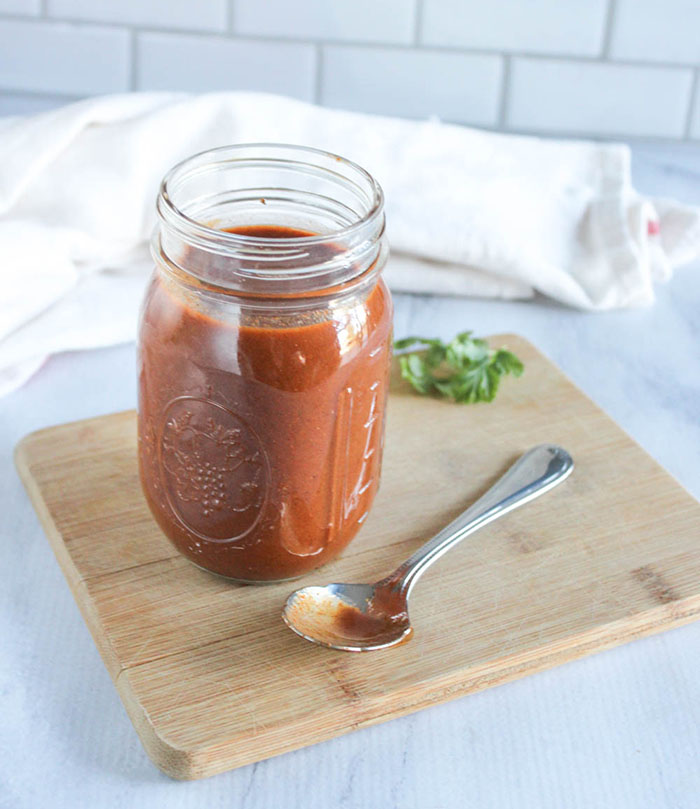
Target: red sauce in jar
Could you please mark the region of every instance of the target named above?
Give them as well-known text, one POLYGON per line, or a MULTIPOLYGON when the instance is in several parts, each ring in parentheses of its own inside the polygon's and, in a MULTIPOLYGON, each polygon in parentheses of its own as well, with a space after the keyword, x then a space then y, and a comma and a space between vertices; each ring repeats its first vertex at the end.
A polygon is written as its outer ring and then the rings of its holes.
MULTIPOLYGON (((157 522, 179 551, 201 567, 241 581, 271 581, 295 577, 332 559, 349 543, 367 516, 379 483, 391 342, 391 302, 381 279, 362 297, 336 309, 300 311, 292 317, 268 312, 213 316, 211 307, 200 306, 161 274, 155 277, 147 294, 141 321, 139 366, 139 460, 144 493, 157 522)), ((314 235, 285 227, 256 226, 232 231, 271 239, 314 235)))

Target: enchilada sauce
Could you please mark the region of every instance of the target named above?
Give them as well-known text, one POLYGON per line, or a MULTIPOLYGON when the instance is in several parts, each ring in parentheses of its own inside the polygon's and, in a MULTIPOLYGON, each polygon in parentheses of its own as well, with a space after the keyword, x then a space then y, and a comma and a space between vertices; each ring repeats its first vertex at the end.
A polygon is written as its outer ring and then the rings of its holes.
MULTIPOLYGON (((366 518, 379 484, 391 343, 391 302, 381 279, 363 298, 325 310, 251 314, 238 308, 235 315, 197 304, 159 273, 147 293, 141 323, 139 366, 139 468, 146 498, 159 525, 180 552, 202 568, 242 581, 272 581, 296 577, 332 559, 349 543, 366 518)), ((276 238, 313 235, 293 229, 258 226, 233 232, 276 238)))

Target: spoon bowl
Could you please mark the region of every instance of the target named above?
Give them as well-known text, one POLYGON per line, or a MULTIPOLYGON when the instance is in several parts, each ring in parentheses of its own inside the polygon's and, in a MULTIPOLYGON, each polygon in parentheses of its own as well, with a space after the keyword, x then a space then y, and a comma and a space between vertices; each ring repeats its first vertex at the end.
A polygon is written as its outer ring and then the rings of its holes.
POLYGON ((332 583, 323 587, 313 586, 303 588, 290 594, 283 612, 283 619, 292 630, 305 639, 327 647, 347 651, 368 651, 386 648, 407 640, 412 632, 408 614, 408 599, 412 588, 425 570, 446 552, 478 529, 549 490, 564 480, 573 470, 573 461, 565 450, 555 445, 545 444, 529 450, 476 502, 421 547, 389 576, 373 584, 354 584, 332 583))
POLYGON ((393 590, 390 583, 380 582, 374 585, 361 584, 333 583, 322 587, 316 586, 305 587, 292 593, 286 603, 283 613, 284 622, 296 633, 306 639, 327 647, 348 651, 370 651, 396 645, 408 639, 412 631, 408 616, 406 596, 398 590, 393 590))

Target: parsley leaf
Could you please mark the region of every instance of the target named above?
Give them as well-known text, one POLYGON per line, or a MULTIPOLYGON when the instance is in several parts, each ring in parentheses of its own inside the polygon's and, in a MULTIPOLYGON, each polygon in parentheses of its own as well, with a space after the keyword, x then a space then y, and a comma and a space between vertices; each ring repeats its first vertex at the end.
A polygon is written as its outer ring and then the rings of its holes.
POLYGON ((519 358, 504 348, 490 349, 485 340, 472 337, 471 330, 460 333, 447 344, 440 340, 412 336, 395 341, 394 347, 397 352, 402 377, 410 383, 415 390, 424 395, 433 394, 441 395, 460 403, 490 402, 496 397, 502 376, 510 374, 518 378, 525 368, 519 358))

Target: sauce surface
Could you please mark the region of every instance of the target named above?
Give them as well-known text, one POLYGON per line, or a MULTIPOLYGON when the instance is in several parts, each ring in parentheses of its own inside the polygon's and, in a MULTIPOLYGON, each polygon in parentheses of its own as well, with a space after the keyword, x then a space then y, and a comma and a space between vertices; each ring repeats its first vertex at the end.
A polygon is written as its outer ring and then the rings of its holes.
MULTIPOLYGON (((364 295, 308 309, 255 310, 235 303, 220 293, 188 293, 160 272, 151 283, 142 312, 139 360, 139 457, 141 478, 147 501, 162 530, 185 556, 206 569, 243 581, 268 581, 295 577, 332 559, 348 544, 367 516, 379 483, 391 343, 391 302, 381 279, 364 295)), ((268 226, 232 229, 237 233, 274 238, 309 236, 305 231, 268 226)), ((311 249, 328 252, 328 246, 318 245, 311 249)))

